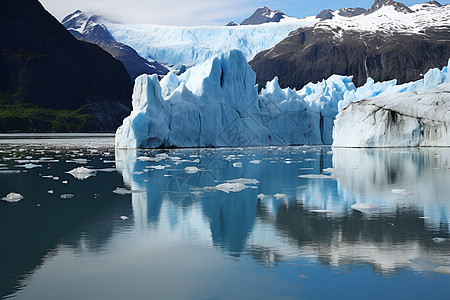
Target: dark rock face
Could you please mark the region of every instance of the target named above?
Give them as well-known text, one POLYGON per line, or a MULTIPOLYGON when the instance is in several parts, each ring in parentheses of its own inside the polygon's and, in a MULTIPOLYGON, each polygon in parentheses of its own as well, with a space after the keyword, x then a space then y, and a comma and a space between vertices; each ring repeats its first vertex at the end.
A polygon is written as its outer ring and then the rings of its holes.
POLYGON ((257 75, 257 82, 260 88, 268 81, 278 75, 280 87, 289 87, 299 89, 310 82, 316 82, 327 78, 333 74, 348 75, 353 75, 353 82, 358 86, 363 85, 368 77, 372 77, 375 81, 383 81, 396 78, 401 83, 418 80, 429 68, 445 66, 450 56, 450 30, 446 28, 435 29, 431 28, 422 34, 409 34, 363 33, 355 31, 343 31, 340 39, 333 30, 318 29, 314 27, 300 28, 293 32, 284 40, 272 48, 261 52, 249 63, 257 75))
POLYGON ((320 12, 320 13, 316 15, 316 19, 317 18, 321 20, 325 20, 334 18, 333 17, 333 13, 334 11, 330 9, 325 9, 320 12))
POLYGON ((357 8, 343 8, 338 10, 338 14, 341 16, 346 17, 352 17, 360 15, 367 13, 367 10, 363 8, 359 7, 355 7, 357 8))
POLYGON ((94 15, 89 17, 82 12, 78 10, 77 11, 65 17, 62 21, 62 23, 67 30, 75 37, 80 40, 96 44, 109 53, 115 58, 123 63, 132 80, 142 74, 156 74, 161 77, 168 73, 168 68, 156 61, 149 61, 140 56, 135 50, 127 45, 115 41, 107 29, 105 25, 101 24, 101 20, 99 16, 94 15))
MULTIPOLYGON (((27 103, 38 105, 43 108, 92 111, 91 107, 102 107, 106 110, 98 110, 91 115, 90 124, 86 131, 114 131, 131 109, 132 82, 122 63, 96 45, 76 40, 70 33, 35 0, 1 0, 0 5, 0 50, 0 83, 0 94, 2 105, 17 105, 27 103), (102 123, 109 115, 114 115, 114 119, 102 123)), ((33 127, 38 131, 51 131, 55 129, 33 127)))
POLYGON ((285 14, 280 11, 276 10, 277 11, 273 11, 267 7, 262 7, 264 8, 259 8, 248 18, 243 21, 242 21, 240 25, 255 25, 272 22, 278 22, 286 16, 285 14))
POLYGON ((238 26, 240 25, 234 22, 230 22, 225 25, 227 26, 238 26))

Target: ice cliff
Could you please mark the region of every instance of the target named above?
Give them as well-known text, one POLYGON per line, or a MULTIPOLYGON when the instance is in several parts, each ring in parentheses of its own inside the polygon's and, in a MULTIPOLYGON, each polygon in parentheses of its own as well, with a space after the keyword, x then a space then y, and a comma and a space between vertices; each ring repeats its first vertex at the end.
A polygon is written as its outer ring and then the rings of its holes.
MULTIPOLYGON (((334 120, 339 110, 351 102, 380 95, 388 95, 411 91, 418 91, 430 89, 443 82, 450 81, 446 67, 441 71, 433 68, 421 80, 400 85, 395 80, 375 83, 369 78, 364 86, 356 88, 352 81, 352 77, 334 75, 318 83, 309 83, 298 91, 287 88, 281 90, 276 77, 266 85, 259 94, 255 81, 255 74, 247 63, 245 56, 239 50, 232 50, 221 54, 206 62, 189 69, 179 77, 170 72, 160 81, 154 75, 142 75, 136 79, 132 101, 133 110, 116 132, 115 147, 122 148, 194 147, 250 146, 267 145, 331 144, 334 120)), ((340 127, 355 126, 355 122, 347 124, 346 118, 338 123, 340 127)))

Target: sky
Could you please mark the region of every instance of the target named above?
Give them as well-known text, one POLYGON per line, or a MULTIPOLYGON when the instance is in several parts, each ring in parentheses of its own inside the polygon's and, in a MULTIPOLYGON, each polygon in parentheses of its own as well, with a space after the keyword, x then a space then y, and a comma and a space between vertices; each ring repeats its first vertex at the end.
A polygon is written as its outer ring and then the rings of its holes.
MULTIPOLYGON (((362 7, 367 9, 373 4, 374 0, 343 0, 339 1, 331 0, 218 0, 168 0, 164 1, 158 0, 80 0, 39 0, 48 11, 59 20, 78 9, 88 13, 99 14, 111 21, 123 23, 147 23, 165 25, 191 26, 202 25, 224 25, 231 21, 239 23, 253 13, 259 7, 267 6, 273 10, 280 10, 291 17, 303 17, 316 15, 323 9, 337 9, 345 7, 362 7)), ((419 3, 426 2, 427 0, 400 1, 408 6, 419 3)), ((450 0, 437 0, 442 4, 449 4, 450 0)))

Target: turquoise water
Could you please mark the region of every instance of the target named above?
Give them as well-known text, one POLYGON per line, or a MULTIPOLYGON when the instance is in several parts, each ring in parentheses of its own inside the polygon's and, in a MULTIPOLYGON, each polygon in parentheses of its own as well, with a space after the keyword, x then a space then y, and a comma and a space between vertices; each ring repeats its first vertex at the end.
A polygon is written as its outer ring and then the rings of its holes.
POLYGON ((18 202, 0 201, 0 259, 1 299, 331 299, 355 298, 376 299, 447 299, 450 291, 450 215, 450 149, 332 149, 328 147, 285 147, 127 151, 114 151, 112 136, 94 136, 31 140, 24 136, 13 140, 0 139, 0 198, 13 191, 25 197, 18 202), (90 168, 89 178, 78 179, 67 172, 80 167, 90 168), (360 211, 352 208, 355 203, 370 203, 373 209, 360 211), (27 164, 39 165, 26 169, 27 164))

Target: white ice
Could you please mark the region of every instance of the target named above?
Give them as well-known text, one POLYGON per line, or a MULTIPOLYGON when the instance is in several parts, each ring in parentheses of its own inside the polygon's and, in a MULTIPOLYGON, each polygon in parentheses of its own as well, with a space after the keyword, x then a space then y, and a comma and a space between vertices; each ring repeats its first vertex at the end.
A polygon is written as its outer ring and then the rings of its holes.
POLYGON ((6 195, 6 196, 2 198, 3 201, 10 202, 12 203, 17 202, 23 199, 24 198, 21 194, 13 192, 10 193, 6 195))

